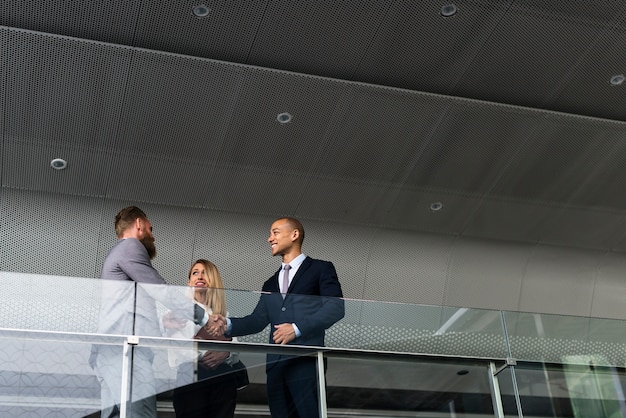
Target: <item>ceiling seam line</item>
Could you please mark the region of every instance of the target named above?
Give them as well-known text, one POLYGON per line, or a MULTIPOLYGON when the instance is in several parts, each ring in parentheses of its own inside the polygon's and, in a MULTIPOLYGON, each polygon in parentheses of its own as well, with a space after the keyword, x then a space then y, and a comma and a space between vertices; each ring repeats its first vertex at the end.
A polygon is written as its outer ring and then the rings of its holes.
POLYGON ((261 18, 258 21, 258 25, 254 33, 254 36, 250 43, 250 46, 248 50, 246 55, 245 62, 247 65, 249 62, 249 60, 253 50, 261 27, 266 15, 270 0, 266 0, 264 9, 263 10, 261 18))
POLYGON ((575 63, 572 64, 567 72, 555 86, 551 90, 546 96, 546 98, 539 104, 542 106, 548 105, 556 99, 561 91, 565 88, 566 79, 568 83, 571 76, 583 63, 587 61, 585 58, 600 41, 605 38, 609 30, 614 30, 620 27, 617 22, 623 20, 623 16, 626 6, 624 6, 620 15, 611 21, 610 25, 602 31, 595 37, 594 41, 588 44, 586 50, 577 56, 578 58, 575 63))
POLYGON ((455 92, 457 88, 477 59, 478 55, 483 51, 485 46, 487 42, 493 35, 496 29, 512 7, 515 0, 510 0, 508 5, 500 17, 500 19, 494 24, 493 29, 484 39, 483 43, 478 49, 470 61, 465 67, 465 70, 454 83, 452 87, 449 91, 451 95, 455 92))
POLYGON ((388 3, 387 7, 380 20, 376 29, 373 34, 370 38, 370 42, 365 49, 359 61, 352 72, 350 76, 350 80, 354 80, 355 76, 362 64, 367 54, 370 50, 373 44, 374 40, 380 31, 380 29, 383 25, 383 23, 387 17, 391 8, 391 6, 398 0, 393 0, 388 3))

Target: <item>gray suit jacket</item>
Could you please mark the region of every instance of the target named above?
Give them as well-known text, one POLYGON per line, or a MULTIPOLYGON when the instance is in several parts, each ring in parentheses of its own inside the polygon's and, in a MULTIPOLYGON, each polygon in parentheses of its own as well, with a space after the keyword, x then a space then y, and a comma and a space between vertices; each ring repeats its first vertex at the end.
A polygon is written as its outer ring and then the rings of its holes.
POLYGON ((102 280, 102 291, 101 312, 99 326, 99 333, 128 335, 161 336, 162 334, 155 301, 159 301, 182 318, 193 320, 194 314, 194 303, 185 293, 186 288, 167 285, 165 280, 152 265, 147 250, 139 240, 132 238, 120 239, 115 246, 111 249, 104 262, 101 276, 102 280))

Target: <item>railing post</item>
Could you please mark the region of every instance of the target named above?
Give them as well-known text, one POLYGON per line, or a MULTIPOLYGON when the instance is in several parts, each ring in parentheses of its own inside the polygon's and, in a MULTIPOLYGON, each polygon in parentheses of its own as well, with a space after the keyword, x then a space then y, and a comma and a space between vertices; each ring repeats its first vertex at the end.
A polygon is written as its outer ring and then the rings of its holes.
POLYGON ((493 361, 489 363, 488 372, 488 379, 490 386, 492 398, 492 402, 494 413, 494 418, 504 418, 504 414, 503 410, 502 401, 498 378, 497 376, 498 372, 496 368, 495 363, 493 361))
POLYGON ((318 384, 319 412, 320 418, 327 418, 326 390, 326 386, 324 368, 324 356, 322 351, 318 351, 317 354, 318 384))
POLYGON ((130 396, 129 391, 130 387, 129 383, 131 375, 130 369, 132 366, 132 362, 128 360, 133 351, 133 347, 138 344, 139 340, 137 336, 129 336, 125 342, 124 340, 123 350, 121 382, 120 411, 120 418, 127 418, 127 407, 130 396))

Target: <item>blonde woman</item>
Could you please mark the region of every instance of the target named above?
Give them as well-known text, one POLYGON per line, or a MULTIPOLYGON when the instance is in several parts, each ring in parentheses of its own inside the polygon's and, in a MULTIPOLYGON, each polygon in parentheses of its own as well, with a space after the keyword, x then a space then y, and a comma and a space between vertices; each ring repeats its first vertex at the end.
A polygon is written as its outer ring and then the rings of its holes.
MULTIPOLYGON (((172 351, 168 354, 171 366, 178 366, 177 387, 174 391, 173 402, 177 418, 213 417, 220 418, 232 418, 234 414, 237 394, 237 383, 231 365, 238 362, 238 354, 229 352, 200 350, 191 354, 180 351, 172 351), (195 370, 197 373, 197 381, 190 383, 195 370)), ((215 264, 205 259, 199 259, 193 263, 189 271, 188 284, 192 290, 195 303, 199 304, 209 313, 226 315, 226 304, 224 288, 221 276, 215 264)), ((187 321, 182 329, 168 329, 169 335, 177 338, 213 339, 204 328, 187 321)))

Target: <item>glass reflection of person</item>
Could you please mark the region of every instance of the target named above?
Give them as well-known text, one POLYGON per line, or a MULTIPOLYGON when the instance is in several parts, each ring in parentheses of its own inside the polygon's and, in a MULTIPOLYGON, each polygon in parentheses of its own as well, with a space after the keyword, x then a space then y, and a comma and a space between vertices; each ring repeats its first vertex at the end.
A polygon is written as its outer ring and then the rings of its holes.
MULTIPOLYGON (((170 365, 178 367, 177 376, 177 386, 174 391, 173 400, 176 417, 182 418, 200 417, 233 418, 235 409, 237 393, 237 384, 230 365, 239 361, 237 353, 230 353, 226 351, 209 351, 205 350, 181 351, 170 350, 168 354, 170 365), (194 382, 194 372, 197 372, 197 381, 194 382)), ((226 301, 223 282, 219 271, 214 263, 201 258, 192 264, 188 277, 188 284, 193 290, 194 301, 209 312, 226 316, 226 301)), ((170 337, 204 339, 216 339, 207 333, 206 329, 188 321, 183 328, 168 328, 168 333, 170 337)))

